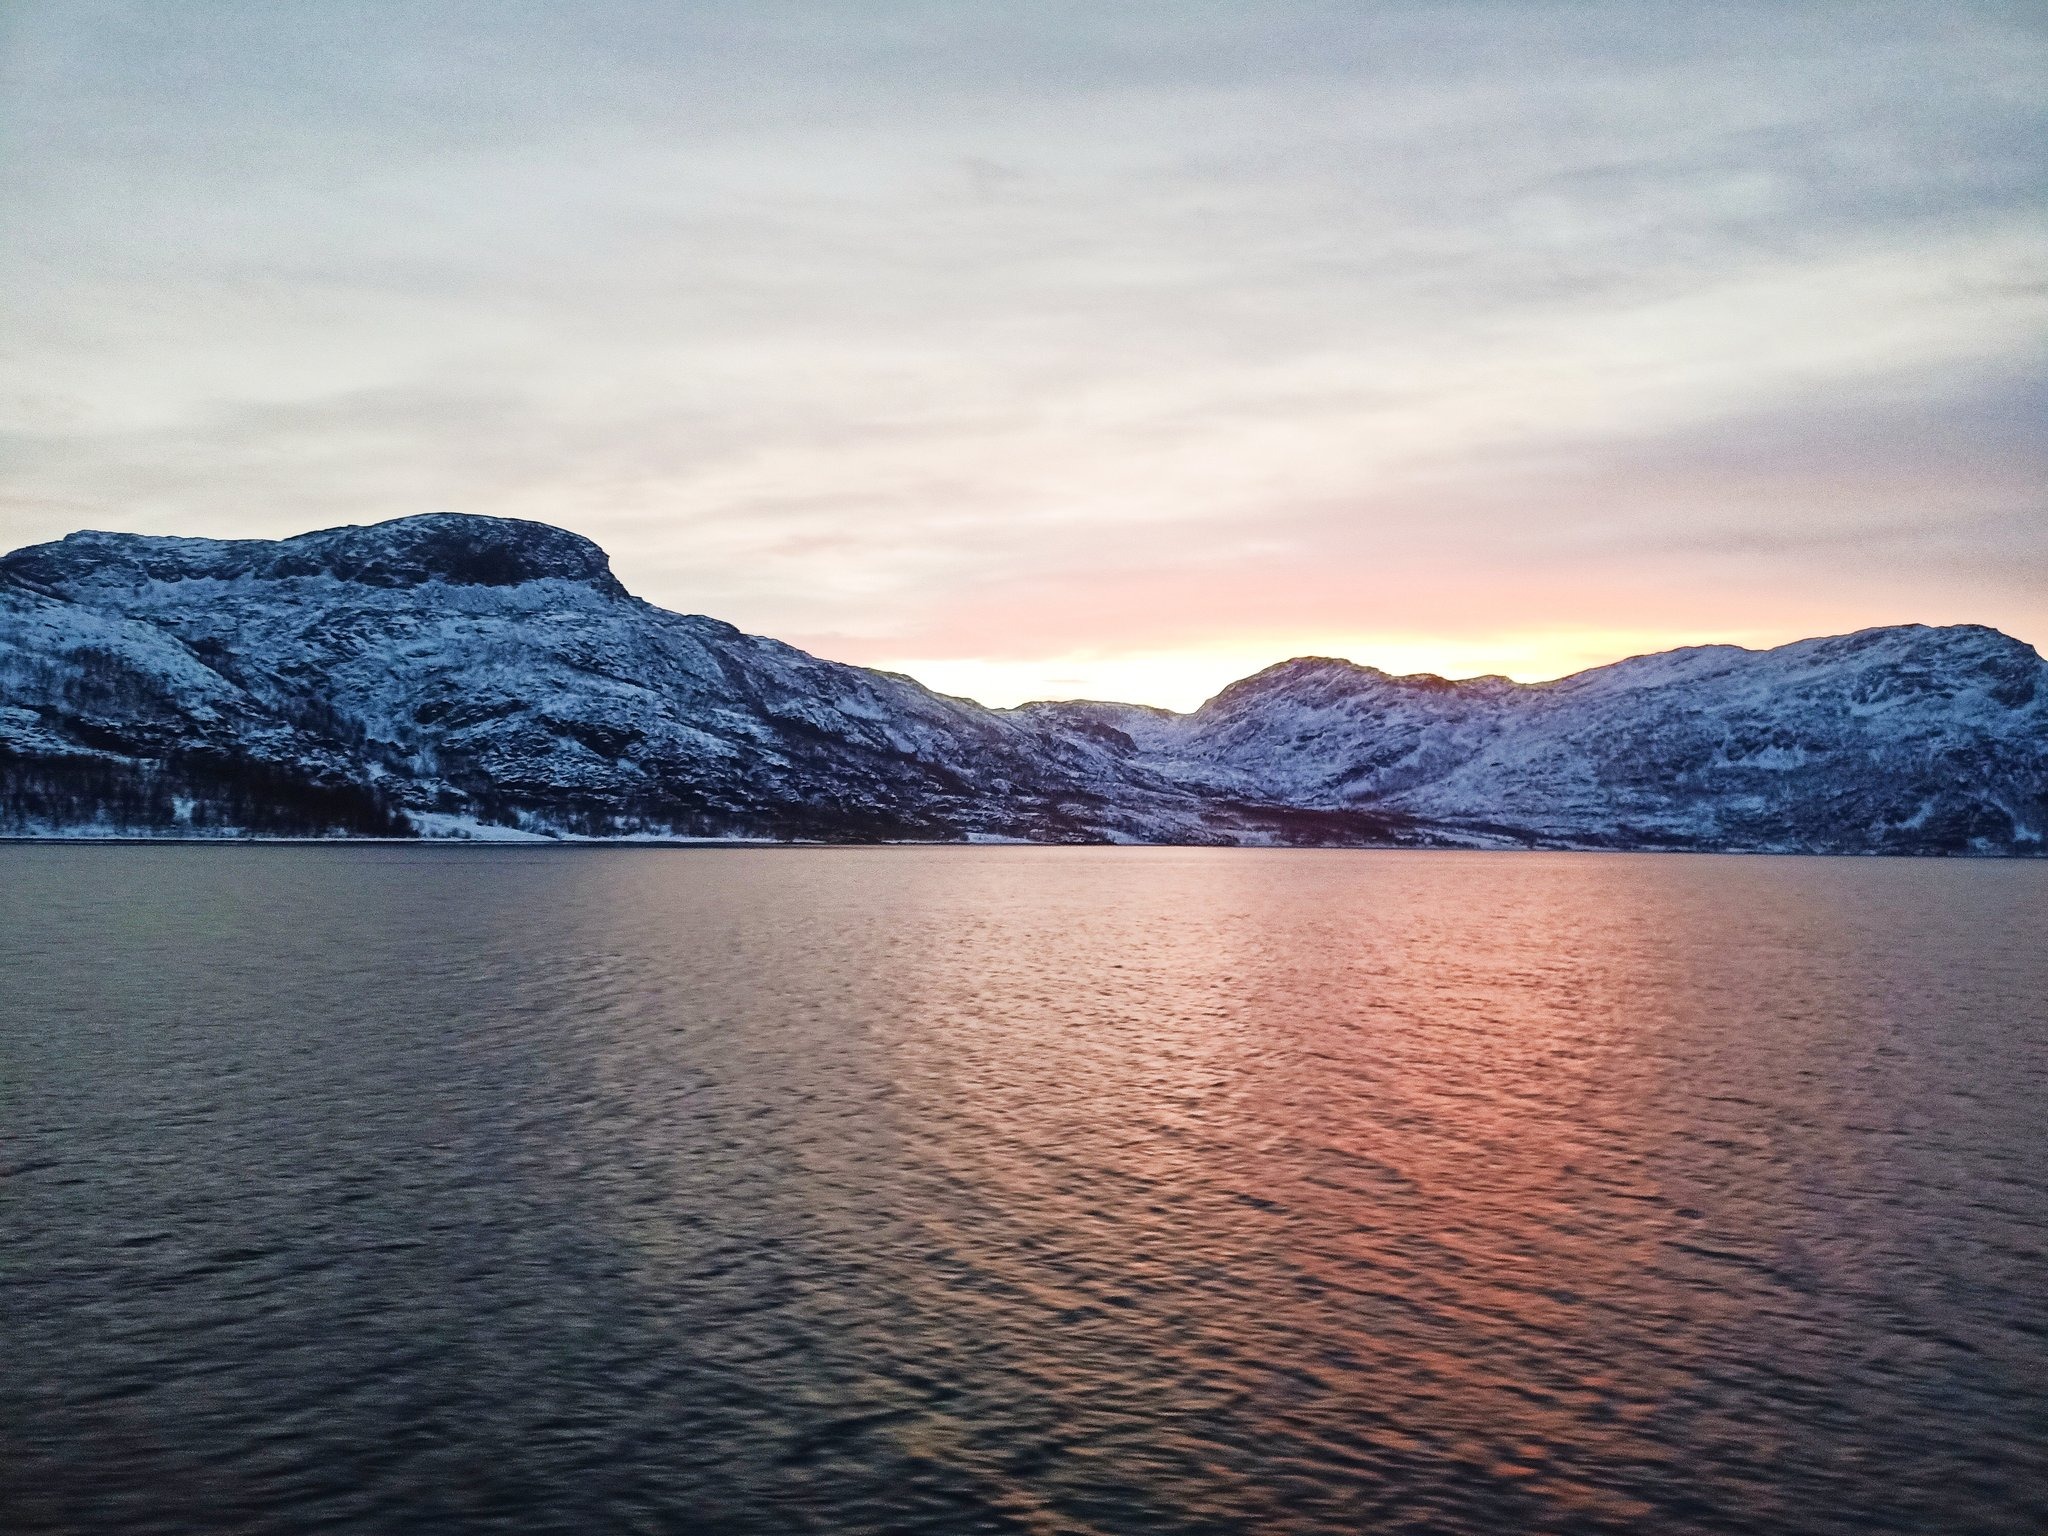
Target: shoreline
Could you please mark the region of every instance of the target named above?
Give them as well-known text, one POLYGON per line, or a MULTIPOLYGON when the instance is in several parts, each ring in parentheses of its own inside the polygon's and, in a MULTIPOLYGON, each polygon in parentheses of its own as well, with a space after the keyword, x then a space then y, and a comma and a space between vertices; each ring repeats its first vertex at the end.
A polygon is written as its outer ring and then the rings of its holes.
POLYGON ((181 837, 0 834, 0 846, 60 847, 395 848, 506 851, 571 850, 933 850, 1192 850, 1257 853, 1456 854, 1505 855, 1539 854, 1857 859, 1886 859, 2024 864, 2048 861, 2048 849, 2030 853, 1986 851, 1912 852, 1736 848, 1608 847, 1494 847, 1398 845, 1056 842, 1020 840, 899 840, 865 841, 715 838, 572 838, 466 839, 462 838, 217 836, 181 837))

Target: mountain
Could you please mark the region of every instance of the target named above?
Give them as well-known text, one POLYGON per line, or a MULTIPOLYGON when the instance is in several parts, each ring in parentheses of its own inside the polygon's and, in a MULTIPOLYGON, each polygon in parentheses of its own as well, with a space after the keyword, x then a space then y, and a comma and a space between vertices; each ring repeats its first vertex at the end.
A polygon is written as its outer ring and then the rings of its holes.
POLYGON ((642 836, 1690 848, 2040 854, 2048 821, 2048 664, 2027 645, 1988 628, 1901 626, 1755 652, 1720 645, 1637 658, 1546 684, 1394 676, 1344 661, 1301 657, 1237 682, 1190 715, 1115 703, 1040 703, 1002 711, 934 693, 905 677, 825 661, 708 618, 670 613, 630 596, 590 541, 544 524, 442 514, 261 542, 86 533, 0 556, 0 831, 31 835, 73 832, 642 836))
POLYGON ((1855 851, 2039 851, 2048 802, 2048 664, 2029 647, 1988 627, 1910 625, 1800 642, 1759 653, 1730 646, 1697 647, 1628 660, 1546 684, 1394 676, 1339 660, 1297 659, 1230 686, 1148 756, 1179 781, 1309 808, 1369 805, 1439 825, 1498 830, 1581 845, 1855 851))

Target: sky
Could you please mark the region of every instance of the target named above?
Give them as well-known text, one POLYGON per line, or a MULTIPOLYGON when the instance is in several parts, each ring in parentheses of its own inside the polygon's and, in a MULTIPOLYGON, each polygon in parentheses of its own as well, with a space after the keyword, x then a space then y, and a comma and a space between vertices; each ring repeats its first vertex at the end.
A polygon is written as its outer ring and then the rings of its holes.
POLYGON ((747 0, 742 3, 7 0, 0 39, 0 548, 96 529, 256 538, 441 510, 545 520, 597 539, 637 595, 990 702, 1101 696, 1189 708, 1234 678, 1294 654, 1338 655, 1397 671, 1544 677, 1683 643, 1769 644, 1889 622, 1980 622, 2048 644, 2048 11, 2033 3, 1549 3, 747 0))

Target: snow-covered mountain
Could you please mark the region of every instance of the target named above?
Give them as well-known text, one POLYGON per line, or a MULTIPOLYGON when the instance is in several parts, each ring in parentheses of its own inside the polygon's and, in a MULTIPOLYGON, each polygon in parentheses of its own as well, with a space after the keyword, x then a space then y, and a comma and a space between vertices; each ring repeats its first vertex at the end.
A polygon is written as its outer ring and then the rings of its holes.
POLYGON ((1546 684, 1392 676, 1343 661, 1299 658, 1238 682, 1189 716, 1129 705, 1061 702, 998 711, 633 599, 589 540, 542 524, 442 514, 265 542, 82 533, 0 557, 0 832, 82 831, 638 835, 1762 848, 1843 851, 2041 853, 2048 820, 2048 664, 2027 645, 1986 628, 1903 626, 1757 652, 1710 646, 1631 660, 1546 684))
POLYGON ((1764 653, 1717 645, 1639 657, 1544 684, 1397 676, 1325 658, 1289 661, 1229 687, 1142 757, 1177 781, 1315 809, 1368 805, 1443 826, 1607 846, 1910 851, 2040 851, 2048 795, 2048 664, 2028 646, 1987 627, 1909 625, 1794 643, 1764 653))

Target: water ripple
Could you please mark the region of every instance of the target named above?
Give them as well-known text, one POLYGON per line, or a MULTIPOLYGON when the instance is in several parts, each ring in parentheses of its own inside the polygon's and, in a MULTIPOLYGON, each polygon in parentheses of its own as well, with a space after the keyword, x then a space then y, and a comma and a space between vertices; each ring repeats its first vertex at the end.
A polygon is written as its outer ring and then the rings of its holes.
POLYGON ((1126 850, 550 850, 0 847, 0 1208, 7 1368, 0 1372, 0 1526, 19 1531, 1787 1532, 2038 1531, 2048 1524, 2048 1135, 2048 866, 1867 860, 1126 850))

